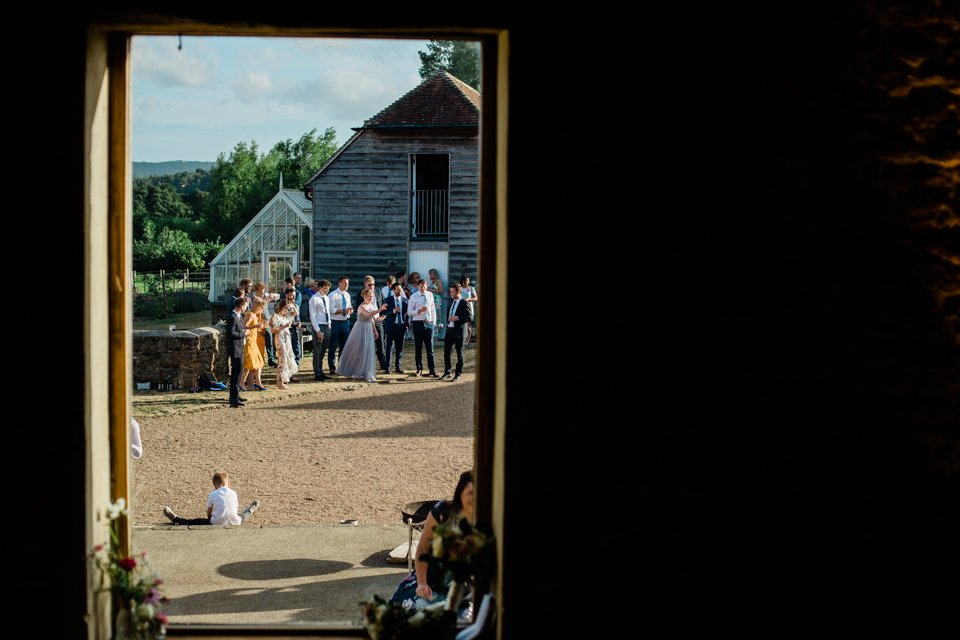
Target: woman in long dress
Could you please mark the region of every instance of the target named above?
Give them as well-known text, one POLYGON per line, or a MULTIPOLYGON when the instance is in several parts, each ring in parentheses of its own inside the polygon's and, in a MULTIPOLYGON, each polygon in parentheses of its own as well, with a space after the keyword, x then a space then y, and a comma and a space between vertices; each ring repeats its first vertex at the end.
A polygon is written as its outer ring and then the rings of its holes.
POLYGON ((290 334, 290 326, 294 322, 296 314, 291 304, 284 300, 280 300, 276 304, 273 315, 270 320, 271 330, 273 334, 276 358, 277 388, 282 389, 287 389, 289 380, 299 369, 293 354, 292 344, 290 334))
MULTIPOLYGON (((430 269, 428 273, 430 280, 428 291, 434 296, 434 302, 437 318, 444 318, 443 311, 443 302, 444 288, 437 269, 430 269)), ((445 337, 446 323, 438 320, 436 337, 441 340, 445 337)))
POLYGON ((255 337, 259 334, 265 325, 262 315, 265 302, 262 298, 254 297, 251 309, 244 315, 244 325, 250 332, 244 346, 244 367, 243 378, 239 385, 240 390, 246 391, 248 377, 252 377, 251 387, 260 390, 264 390, 261 380, 261 371, 264 365, 264 359, 258 341, 255 337))
POLYGON ((376 355, 375 340, 379 337, 373 319, 382 311, 388 309, 385 303, 379 309, 373 301, 373 291, 368 288, 361 292, 363 303, 358 307, 356 324, 351 330, 347 341, 340 354, 340 358, 337 367, 337 373, 341 375, 364 380, 368 382, 375 382, 375 371, 378 363, 376 355))

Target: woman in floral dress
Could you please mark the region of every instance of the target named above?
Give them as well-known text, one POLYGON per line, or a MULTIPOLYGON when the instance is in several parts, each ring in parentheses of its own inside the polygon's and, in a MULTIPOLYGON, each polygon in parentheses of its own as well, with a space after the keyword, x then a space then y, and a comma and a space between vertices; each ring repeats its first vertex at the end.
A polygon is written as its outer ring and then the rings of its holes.
POLYGON ((290 379, 299 369, 293 354, 292 344, 290 334, 290 327, 295 319, 296 313, 292 305, 281 299, 276 305, 270 321, 271 330, 273 334, 276 358, 277 388, 287 390, 290 379))
MULTIPOLYGON (((428 291, 433 295, 437 318, 445 318, 442 312, 443 308, 443 300, 444 290, 443 283, 440 279, 437 269, 430 269, 428 273, 430 280, 428 287, 428 291)), ((437 321, 437 332, 436 337, 442 340, 445 336, 446 322, 437 321)))

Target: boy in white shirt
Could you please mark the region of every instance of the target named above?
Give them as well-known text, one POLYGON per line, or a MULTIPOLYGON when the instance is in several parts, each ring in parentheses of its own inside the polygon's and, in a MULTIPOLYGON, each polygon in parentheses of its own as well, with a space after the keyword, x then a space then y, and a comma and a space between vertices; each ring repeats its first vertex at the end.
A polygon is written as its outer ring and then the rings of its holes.
POLYGON ((163 514, 175 524, 182 525, 239 525, 246 521, 259 506, 259 501, 255 500, 241 513, 239 513, 238 502, 238 497, 235 491, 229 487, 229 479, 226 471, 216 471, 213 476, 212 481, 215 488, 209 495, 207 499, 207 518, 188 519, 179 517, 169 506, 164 506, 163 514))

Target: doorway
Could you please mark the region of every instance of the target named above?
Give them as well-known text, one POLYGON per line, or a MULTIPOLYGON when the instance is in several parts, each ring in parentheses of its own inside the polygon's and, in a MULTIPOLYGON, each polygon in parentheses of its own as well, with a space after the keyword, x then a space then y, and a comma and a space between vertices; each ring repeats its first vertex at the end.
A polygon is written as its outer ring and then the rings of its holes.
POLYGON ((273 252, 264 252, 262 262, 262 280, 267 286, 269 292, 281 292, 285 287, 284 280, 298 271, 297 251, 275 251, 273 252))

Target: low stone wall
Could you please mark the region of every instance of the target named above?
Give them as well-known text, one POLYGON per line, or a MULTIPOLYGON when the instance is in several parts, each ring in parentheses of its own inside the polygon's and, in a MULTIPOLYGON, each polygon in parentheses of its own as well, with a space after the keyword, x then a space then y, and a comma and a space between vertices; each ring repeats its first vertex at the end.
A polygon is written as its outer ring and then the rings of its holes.
POLYGON ((152 390, 168 384, 173 389, 188 389, 195 386, 198 374, 210 372, 219 380, 228 380, 228 359, 225 352, 226 340, 224 326, 175 331, 153 330, 138 330, 133 332, 133 369, 135 382, 150 382, 152 390))

